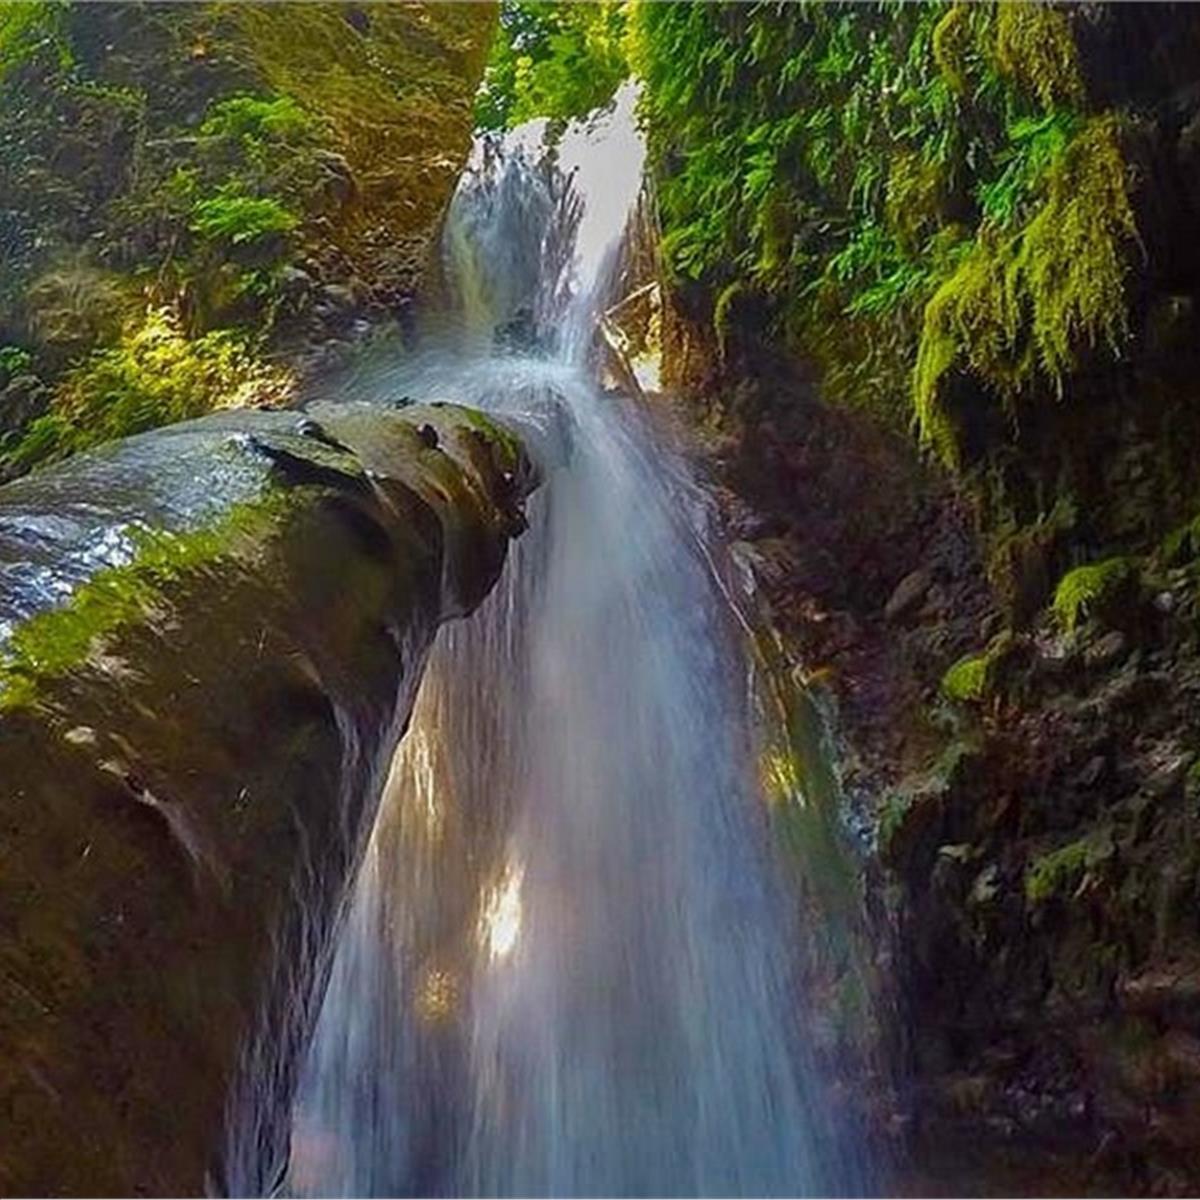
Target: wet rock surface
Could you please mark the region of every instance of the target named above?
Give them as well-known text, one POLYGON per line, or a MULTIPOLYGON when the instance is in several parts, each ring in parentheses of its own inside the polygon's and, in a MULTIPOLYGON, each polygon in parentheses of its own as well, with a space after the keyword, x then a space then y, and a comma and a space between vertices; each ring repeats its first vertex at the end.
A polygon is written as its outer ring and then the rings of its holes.
POLYGON ((215 1189, 267 1190, 283 1166, 293 1080, 324 983, 329 939, 438 623, 470 611, 495 582, 534 475, 513 434, 453 405, 409 409, 327 404, 303 413, 226 412, 117 443, 0 489, 0 1157, 0 1190, 12 1194, 197 1194, 215 1189))
POLYGON ((865 416, 830 409, 802 370, 757 342, 732 366, 705 366, 704 335, 690 334, 682 420, 715 478, 729 522, 801 675, 829 715, 849 845, 855 848, 875 955, 874 1022, 863 1022, 834 1058, 882 1144, 895 1150, 894 1188, 909 1194, 1193 1195, 1197 1189, 1194 1054, 1200 1016, 1189 982, 1200 948, 1195 914, 1200 874, 1196 707, 1200 675, 1200 561, 1187 524, 1195 472, 1175 460, 1170 421, 1188 424, 1192 389, 1179 364, 1146 357, 1108 401, 1112 425, 1081 409, 1050 410, 1021 465, 1046 490, 1057 471, 1069 472, 1087 513, 1003 526, 980 479, 956 484, 926 467, 912 447, 865 416), (1073 565, 1129 553, 1118 584, 1067 619, 1055 608, 1056 584, 1073 565), (1129 475, 1127 458, 1096 444, 1114 427, 1137 452, 1141 473, 1129 475), (947 696, 947 672, 964 660, 979 667, 969 690, 947 696), (1037 463, 1038 446, 1062 446, 1059 463, 1037 463))

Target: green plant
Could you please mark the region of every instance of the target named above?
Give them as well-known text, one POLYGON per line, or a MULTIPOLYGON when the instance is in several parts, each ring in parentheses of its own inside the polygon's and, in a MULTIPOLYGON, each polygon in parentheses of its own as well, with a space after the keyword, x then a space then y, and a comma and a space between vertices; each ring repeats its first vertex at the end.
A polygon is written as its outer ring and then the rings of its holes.
POLYGON ((715 299, 739 284, 760 301, 744 310, 767 314, 768 329, 818 365, 825 398, 891 418, 908 404, 920 437, 947 465, 961 466, 960 418, 948 401, 952 377, 973 376, 976 386, 962 392, 965 403, 1003 405, 1014 417, 1020 404, 1060 393, 1085 352, 1119 352, 1125 333, 1127 257, 1136 240, 1119 120, 1112 113, 1086 111, 1071 24, 1061 11, 1041 3, 884 3, 852 5, 766 4, 753 6, 640 4, 632 8, 630 61, 644 80, 643 108, 658 185, 664 257, 675 279, 699 281, 715 299))
POLYGON ((1095 608, 1111 596, 1134 575, 1135 565, 1129 558, 1118 556, 1097 563, 1080 566, 1068 572, 1059 582, 1052 603, 1052 609, 1059 623, 1068 631, 1074 631, 1082 618, 1091 615, 1095 608))
POLYGON ((974 249, 927 303, 914 381, 914 409, 922 436, 951 465, 957 462, 957 446, 942 407, 940 384, 952 367, 966 367, 995 390, 1018 394, 1039 372, 1061 392, 1064 377, 1076 366, 1076 348, 1103 341, 1115 353, 1126 330, 1124 292, 1127 267, 1124 249, 1137 236, 1127 192, 1125 167, 1112 118, 1099 118, 1087 123, 1069 143, 1062 145, 1042 174, 1044 199, 1028 223, 1011 235, 985 225, 974 249))
POLYGON ((1171 531, 1163 540, 1158 552, 1162 562, 1168 565, 1176 565, 1189 558, 1200 555, 1200 513, 1171 531))
POLYGON ((25 63, 38 49, 48 44, 52 45, 63 66, 70 65, 70 51, 61 37, 61 5, 50 0, 1 0, 0 5, 0 81, 11 71, 25 63))
POLYGON ((193 204, 189 228, 204 237, 216 240, 221 239, 237 245, 288 234, 298 226, 300 218, 276 198, 254 196, 245 193, 237 182, 224 185, 216 195, 200 199, 193 204))
POLYGON ((11 378, 30 369, 33 361, 32 356, 28 350, 14 345, 0 345, 0 374, 11 378))
POLYGON ((1041 905, 1077 883, 1086 871, 1092 870, 1111 857, 1111 841, 1089 835, 1032 860, 1026 867, 1024 878, 1025 897, 1031 905, 1041 905))
POLYGON ((1062 155, 1082 125, 1082 116, 1071 110, 1055 109, 1032 117, 1020 117, 1006 128, 1007 145, 997 154, 996 162, 1001 174, 978 183, 976 194, 983 219, 1007 227, 1024 214, 1030 202, 1036 199, 1037 189, 1047 172, 1062 155))
POLYGON ((312 133, 314 126, 312 118, 292 97, 285 95, 263 97, 243 93, 215 101, 210 107, 198 130, 200 136, 208 138, 227 138, 260 143, 268 139, 291 140, 303 139, 312 133))
POLYGON ((65 375, 57 387, 50 412, 32 422, 15 448, 5 456, 12 466, 23 469, 73 453, 104 441, 198 415, 218 407, 277 401, 285 397, 291 382, 287 371, 260 363, 247 336, 231 330, 217 330, 191 340, 184 336, 176 317, 167 309, 156 309, 130 326, 116 344, 96 352, 65 375))

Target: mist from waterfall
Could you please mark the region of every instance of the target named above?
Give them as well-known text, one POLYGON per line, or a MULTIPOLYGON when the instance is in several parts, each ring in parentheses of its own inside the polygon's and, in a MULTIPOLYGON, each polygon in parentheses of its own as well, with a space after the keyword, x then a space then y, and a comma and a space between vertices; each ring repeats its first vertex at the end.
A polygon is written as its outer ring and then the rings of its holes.
POLYGON ((460 400, 515 423, 544 463, 546 478, 500 584, 474 617, 442 630, 390 779, 342 930, 296 1113, 289 1189, 300 1195, 799 1195, 862 1190, 867 1173, 832 1120, 806 1039, 792 950, 802 936, 765 819, 742 636, 715 569, 709 501, 682 458, 659 441, 636 400, 602 390, 591 367, 592 328, 607 299, 615 252, 640 187, 643 156, 628 88, 608 116, 570 131, 550 162, 533 127, 478 146, 449 213, 444 246, 456 312, 430 330, 421 349, 367 362, 347 386, 350 397, 460 400))

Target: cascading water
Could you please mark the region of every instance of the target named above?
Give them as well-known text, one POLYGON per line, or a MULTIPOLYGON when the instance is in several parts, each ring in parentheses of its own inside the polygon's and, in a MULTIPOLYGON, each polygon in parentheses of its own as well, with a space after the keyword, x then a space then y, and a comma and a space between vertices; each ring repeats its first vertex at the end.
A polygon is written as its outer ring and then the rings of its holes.
POLYGON ((394 768, 341 937, 296 1114, 290 1187, 297 1194, 540 1195, 767 1195, 859 1190, 863 1175, 848 1167, 807 1053, 790 952, 800 934, 770 844, 758 782, 742 643, 706 556, 708 504, 682 460, 659 444, 634 402, 602 391, 589 374, 587 348, 611 256, 640 184, 641 155, 627 93, 594 131, 570 134, 554 167, 537 159, 529 134, 478 151, 448 217, 447 246, 466 328, 398 364, 368 365, 353 383, 358 394, 451 398, 511 417, 557 456, 500 586, 473 618, 443 631, 394 768))

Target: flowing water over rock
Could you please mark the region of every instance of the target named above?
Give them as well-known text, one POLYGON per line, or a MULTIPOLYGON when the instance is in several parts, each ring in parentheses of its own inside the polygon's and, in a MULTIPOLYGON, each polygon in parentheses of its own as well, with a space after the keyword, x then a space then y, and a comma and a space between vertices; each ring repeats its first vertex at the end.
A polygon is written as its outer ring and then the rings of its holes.
POLYGON ((366 365, 350 388, 364 396, 448 397, 521 420, 553 467, 531 510, 532 528, 510 559, 501 584, 473 618, 442 631, 391 778, 344 927, 296 1114, 290 1189, 299 1194, 537 1195, 764 1195, 859 1190, 865 1172, 849 1163, 815 1075, 795 986, 793 948, 802 936, 771 845, 759 786, 742 635, 711 561, 707 499, 676 454, 659 444, 634 402, 601 390, 589 372, 587 346, 617 238, 639 190, 641 159, 627 94, 590 140, 567 138, 557 170, 537 161, 529 137, 479 151, 452 208, 447 234, 448 272, 460 293, 461 327, 414 358, 366 365), (580 165, 569 188, 562 179, 573 158, 580 165))

